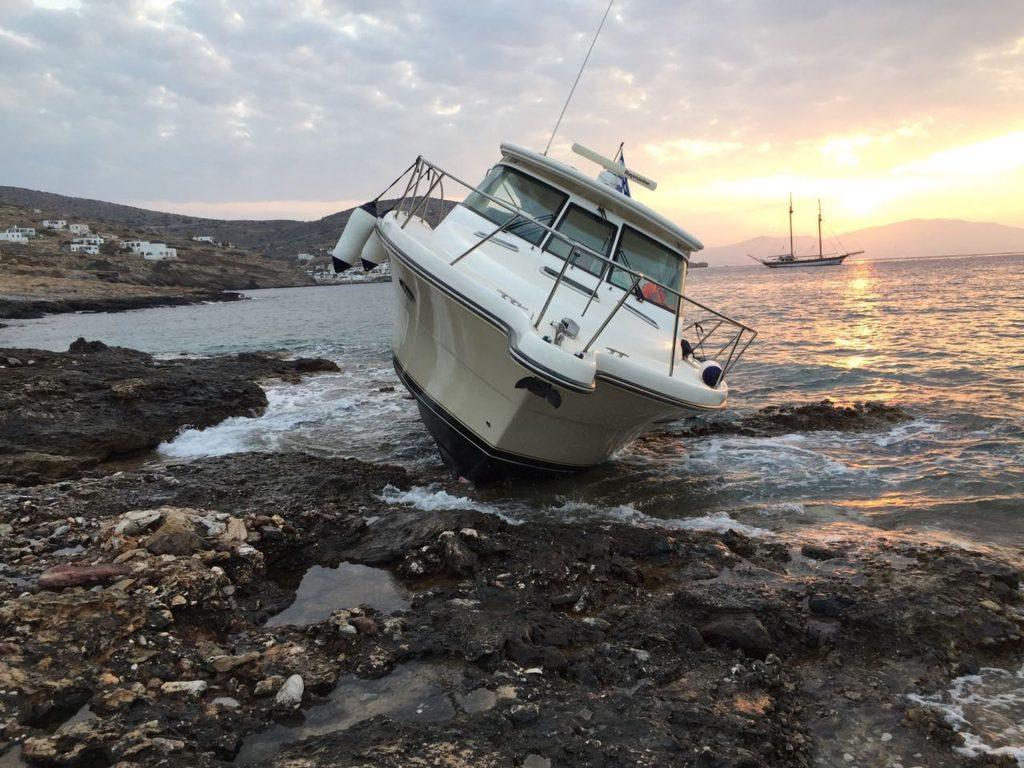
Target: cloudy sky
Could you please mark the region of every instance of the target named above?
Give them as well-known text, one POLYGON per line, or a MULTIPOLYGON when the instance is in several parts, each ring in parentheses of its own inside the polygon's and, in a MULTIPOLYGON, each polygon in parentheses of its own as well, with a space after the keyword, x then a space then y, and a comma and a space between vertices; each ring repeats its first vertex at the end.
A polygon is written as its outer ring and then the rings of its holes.
MULTIPOLYGON (((542 149, 607 2, 600 0, 0 0, 0 183, 209 216, 314 218, 372 197, 420 153, 470 180, 481 178, 503 139, 542 149)), ((568 161, 573 140, 610 154, 624 140, 629 165, 661 182, 658 191, 643 198, 713 245, 784 230, 787 193, 791 192, 812 228, 814 198, 822 196, 835 231, 915 217, 953 217, 1024 225, 1024 2, 1014 0, 617 0, 551 154, 568 161)))

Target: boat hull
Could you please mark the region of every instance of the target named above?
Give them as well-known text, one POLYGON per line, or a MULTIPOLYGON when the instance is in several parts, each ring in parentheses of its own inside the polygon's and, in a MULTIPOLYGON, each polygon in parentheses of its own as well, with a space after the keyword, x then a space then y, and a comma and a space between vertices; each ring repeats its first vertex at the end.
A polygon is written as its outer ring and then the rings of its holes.
POLYGON ((417 401, 424 424, 432 434, 446 463, 456 472, 477 481, 510 474, 572 472, 599 464, 656 423, 708 411, 660 401, 601 379, 591 392, 578 392, 543 381, 512 357, 507 333, 448 291, 409 257, 389 247, 396 307, 393 337, 394 366, 401 380, 417 401))
POLYGON ((847 255, 840 256, 798 260, 783 262, 771 262, 767 261, 761 262, 766 266, 773 269, 780 268, 814 267, 837 266, 842 265, 847 255))

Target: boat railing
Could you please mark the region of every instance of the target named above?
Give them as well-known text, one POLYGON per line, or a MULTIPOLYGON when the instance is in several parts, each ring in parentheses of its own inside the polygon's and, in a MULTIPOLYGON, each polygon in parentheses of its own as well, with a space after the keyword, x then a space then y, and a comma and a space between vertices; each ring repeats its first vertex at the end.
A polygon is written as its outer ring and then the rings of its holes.
MULTIPOLYGON (((697 361, 714 360, 721 366, 723 378, 739 360, 758 334, 756 330, 685 295, 681 292, 590 248, 535 218, 511 202, 497 198, 477 187, 462 180, 420 156, 388 189, 405 182, 403 194, 392 210, 401 222, 402 229, 426 207, 429 212, 432 201, 439 200, 440 217, 446 215, 445 181, 478 195, 507 210, 512 216, 454 258, 449 265, 455 266, 481 246, 514 226, 529 223, 569 246, 569 252, 533 324, 535 329, 539 329, 557 292, 563 284, 567 270, 578 258, 584 255, 629 276, 631 284, 621 295, 577 355, 581 357, 590 350, 631 294, 644 300, 639 284, 644 281, 660 288, 676 307, 672 346, 669 351, 668 375, 673 376, 677 359, 691 354, 697 361), (691 315, 696 318, 686 322, 691 315)), ((587 311, 596 294, 596 288, 582 311, 587 311)), ((462 202, 452 198, 452 204, 462 202)))

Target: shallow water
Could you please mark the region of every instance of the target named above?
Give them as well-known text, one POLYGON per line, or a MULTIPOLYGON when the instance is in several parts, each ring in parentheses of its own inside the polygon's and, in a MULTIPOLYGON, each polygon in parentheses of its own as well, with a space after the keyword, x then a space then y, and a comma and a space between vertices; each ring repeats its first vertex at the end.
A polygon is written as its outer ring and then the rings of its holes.
POLYGON ((386 615, 407 608, 409 604, 408 594, 398 581, 388 572, 382 569, 346 562, 334 568, 326 568, 315 564, 302 574, 293 603, 288 607, 268 620, 266 626, 271 627, 288 625, 307 626, 327 618, 335 611, 356 608, 362 605, 367 605, 386 615))
POLYGON ((267 764, 268 759, 284 746, 311 737, 345 730, 364 720, 381 715, 400 722, 440 723, 449 720, 456 714, 450 690, 461 676, 453 667, 425 662, 413 662, 398 667, 386 677, 370 680, 348 675, 341 679, 324 703, 313 706, 303 712, 300 723, 295 725, 278 724, 245 739, 234 765, 255 766, 267 764))
MULTIPOLYGON (((714 528, 736 520, 753 529, 784 531, 844 522, 884 528, 952 533, 982 543, 1024 546, 1024 327, 1024 256, 849 263, 842 268, 781 272, 756 267, 694 270, 688 290, 691 295, 755 326, 761 333, 731 377, 732 407, 741 412, 768 405, 819 401, 881 400, 910 410, 913 420, 878 430, 804 432, 767 437, 726 435, 683 439, 669 429, 628 446, 611 462, 583 476, 532 486, 467 489, 462 499, 427 488, 403 502, 418 505, 472 505, 519 521, 533 515, 600 515, 642 523, 652 517, 714 528)), ((67 315, 12 323, 0 331, 0 344, 64 349, 78 335, 167 355, 270 349, 328 356, 340 363, 343 372, 316 377, 299 385, 270 385, 267 413, 256 419, 236 418, 204 431, 187 431, 160 449, 168 457, 185 458, 250 450, 302 450, 324 455, 346 455, 419 467, 439 467, 439 461, 412 402, 396 380, 390 364, 391 284, 252 291, 251 301, 109 314, 67 315)))

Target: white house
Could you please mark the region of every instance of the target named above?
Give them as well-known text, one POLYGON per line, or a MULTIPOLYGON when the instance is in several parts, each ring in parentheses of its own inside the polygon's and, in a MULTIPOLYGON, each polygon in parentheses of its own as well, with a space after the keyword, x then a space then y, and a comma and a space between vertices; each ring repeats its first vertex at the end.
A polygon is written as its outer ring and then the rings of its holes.
POLYGON ((141 253, 142 248, 149 245, 149 241, 137 240, 125 240, 120 243, 122 249, 130 250, 135 253, 141 253))
POLYGON ((201 236, 193 236, 192 240, 197 242, 201 242, 213 244, 215 242, 213 236, 205 235, 201 236))
POLYGON ((34 237, 37 235, 36 229, 31 227, 24 227, 13 225, 8 228, 7 232, 19 233, 23 235, 27 238, 34 237))
POLYGON ((97 235, 89 235, 86 236, 73 239, 73 244, 96 246, 100 246, 104 244, 104 239, 97 235))
POLYGON ((28 243, 28 237, 23 233, 8 228, 8 230, 0 232, 0 241, 20 243, 28 243))
POLYGON ((42 221, 42 226, 48 229, 59 230, 64 229, 67 224, 66 220, 58 219, 47 219, 42 221))
POLYGON ((74 223, 69 225, 68 229, 72 234, 81 235, 90 234, 90 226, 87 224, 78 223, 74 223))
POLYGON ((177 252, 175 248, 170 247, 163 243, 157 243, 145 242, 140 245, 138 249, 133 248, 132 251, 142 256, 145 260, 158 261, 177 259, 177 252))
POLYGON ((89 243, 73 242, 70 247, 72 253, 78 253, 92 255, 100 255, 99 245, 89 243))

